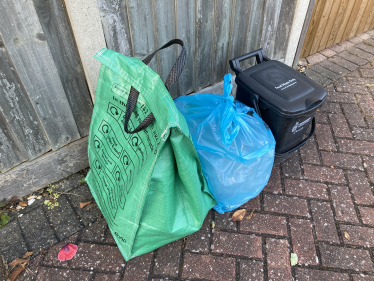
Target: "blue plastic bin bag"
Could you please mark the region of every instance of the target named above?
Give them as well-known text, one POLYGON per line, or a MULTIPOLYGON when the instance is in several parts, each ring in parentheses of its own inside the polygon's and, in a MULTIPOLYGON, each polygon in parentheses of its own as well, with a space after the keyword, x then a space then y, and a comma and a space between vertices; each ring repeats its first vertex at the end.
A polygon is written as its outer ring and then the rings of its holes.
POLYGON ((221 214, 235 209, 260 193, 267 183, 270 176, 274 160, 275 150, 275 140, 270 130, 253 109, 234 99, 230 94, 232 89, 232 74, 227 74, 224 78, 223 96, 211 94, 198 94, 180 97, 175 100, 176 105, 186 120, 206 178, 210 189, 217 202, 214 209, 221 214))

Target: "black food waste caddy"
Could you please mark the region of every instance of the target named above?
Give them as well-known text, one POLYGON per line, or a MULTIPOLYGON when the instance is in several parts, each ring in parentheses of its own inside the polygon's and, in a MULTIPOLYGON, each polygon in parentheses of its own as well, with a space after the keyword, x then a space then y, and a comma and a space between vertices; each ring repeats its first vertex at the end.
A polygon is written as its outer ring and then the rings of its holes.
POLYGON ((258 50, 234 59, 230 60, 230 67, 236 73, 236 77, 235 81, 237 85, 236 99, 249 106, 255 109, 258 114, 270 128, 276 141, 275 156, 275 164, 279 163, 291 156, 292 153, 302 147, 313 135, 316 127, 315 116, 317 109, 321 107, 326 98, 326 90, 320 85, 299 72, 281 62, 275 60, 271 60, 265 55, 263 49, 258 50), (241 69, 240 62, 251 58, 255 56, 257 64, 244 70, 241 69), (304 137, 311 123, 310 133, 304 138, 304 137))

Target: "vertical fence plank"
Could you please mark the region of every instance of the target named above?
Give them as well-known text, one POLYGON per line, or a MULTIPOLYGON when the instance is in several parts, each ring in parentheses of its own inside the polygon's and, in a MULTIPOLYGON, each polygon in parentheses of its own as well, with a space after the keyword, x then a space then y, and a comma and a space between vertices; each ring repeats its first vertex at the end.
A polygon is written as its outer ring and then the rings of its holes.
POLYGON ((364 18, 362 19, 366 21, 365 22, 364 27, 362 31, 366 31, 366 30, 370 29, 372 20, 374 20, 374 1, 370 1, 369 3, 370 3, 368 10, 369 10, 369 14, 366 19, 364 18))
POLYGON ((328 33, 328 37, 325 48, 326 47, 328 46, 332 46, 334 43, 341 23, 343 19, 346 8, 349 0, 342 0, 338 1, 335 1, 337 2, 333 4, 335 5, 339 4, 339 7, 334 19, 332 16, 329 20, 329 22, 332 22, 332 26, 329 35, 328 33))
MULTIPOLYGON (((130 31, 132 35, 132 39, 134 52, 134 56, 142 60, 157 49, 155 30, 152 4, 152 0, 145 0, 141 1, 133 0, 128 0, 128 13, 130 25, 130 31)), ((158 73, 158 67, 156 55, 149 64, 149 65, 154 71, 158 73)))
MULTIPOLYGON (((260 48, 261 37, 264 17, 265 1, 261 0, 252 0, 249 13, 249 18, 248 27, 246 32, 247 36, 243 54, 245 54, 260 48)), ((252 60, 247 60, 241 63, 243 69, 245 69, 254 63, 254 59, 250 59, 252 60)))
POLYGON ((319 23, 313 42, 310 52, 314 53, 320 50, 320 45, 324 32, 325 32, 326 24, 328 20, 334 0, 326 0, 325 3, 319 23))
POLYGON ((197 91, 211 84, 212 70, 212 54, 214 42, 214 11, 215 5, 214 1, 196 0, 196 47, 195 45, 196 53, 196 59, 195 63, 196 71, 195 77, 196 85, 196 91, 197 91))
POLYGON ((301 57, 305 57, 311 54, 311 50, 315 35, 317 32, 319 24, 319 20, 322 14, 325 3, 323 0, 317 0, 314 8, 305 39, 303 47, 301 54, 301 57))
POLYGON ((223 77, 226 73, 228 62, 228 49, 230 38, 230 28, 232 9, 232 0, 216 0, 215 17, 214 46, 213 67, 213 71, 212 84, 216 83, 223 80, 223 77))
POLYGON ((1 111, 0 112, 0 174, 15 166, 27 160, 26 156, 23 150, 19 146, 18 142, 15 138, 10 129, 1 111))
POLYGON ((357 32, 359 25, 361 21, 366 8, 368 3, 368 0, 362 0, 361 5, 356 4, 354 4, 358 6, 358 11, 353 20, 352 19, 353 24, 350 33, 347 33, 348 38, 352 37, 355 35, 359 33, 360 32, 357 32))
POLYGON ((0 98, 0 108, 10 128, 14 133, 19 142, 20 145, 26 153, 28 159, 31 160, 50 150, 51 146, 35 111, 14 68, 14 66, 5 48, 1 43, 1 36, 0 39, 0 63, 1 67, 0 74, 0 87, 1 91, 0 98))
POLYGON ((271 58, 273 58, 275 44, 275 40, 280 13, 282 4, 282 0, 267 0, 266 5, 263 24, 261 41, 261 45, 267 55, 271 58))
POLYGON ((353 27, 355 22, 363 0, 356 0, 354 4, 351 12, 345 29, 343 34, 341 40, 345 40, 349 38, 353 27))
POLYGON ((126 56, 132 56, 133 54, 131 40, 127 15, 127 5, 126 1, 116 0, 97 0, 97 4, 99 9, 104 34, 107 46, 107 48, 113 50, 122 54, 126 56))
POLYGON ((23 1, 0 1, 0 26, 2 26, 2 31, 4 42, 10 54, 22 81, 52 145, 55 150, 79 138, 80 136, 71 110, 46 41, 46 37, 42 30, 32 2, 31 0, 23 1))
POLYGON ((275 39, 276 43, 274 47, 273 59, 285 62, 286 55, 290 37, 292 27, 294 19, 297 0, 283 0, 282 3, 278 23, 275 39))
POLYGON ((365 0, 362 5, 360 9, 359 14, 361 16, 358 16, 354 25, 353 29, 355 29, 355 33, 352 35, 352 33, 351 32, 351 36, 355 36, 354 35, 362 33, 362 32, 366 30, 364 28, 367 20, 370 15, 371 9, 374 2, 374 1, 369 0, 365 0), (366 2, 365 7, 364 6, 364 2, 366 2))
POLYGON ((325 23, 325 26, 324 31, 322 34, 321 39, 319 43, 318 50, 321 50, 327 47, 327 43, 328 41, 334 25, 334 21, 336 21, 340 6, 341 2, 341 0, 334 0, 336 1, 332 1, 332 4, 330 12, 325 23))
MULTIPOLYGON (((159 48, 165 44, 169 41, 175 38, 176 33, 175 14, 175 0, 158 0, 154 1, 155 17, 157 37, 157 43, 159 48)), ((159 52, 158 57, 159 68, 159 72, 161 79, 165 82, 168 75, 177 58, 177 53, 176 49, 180 51, 179 45, 174 45, 159 52)), ((170 95, 174 98, 178 96, 178 89, 177 82, 170 91, 170 95)))
POLYGON ((195 70, 194 66, 195 50, 195 1, 189 0, 177 0, 176 3, 176 31, 177 35, 176 37, 180 39, 184 42, 187 53, 186 62, 185 67, 180 77, 178 82, 179 90, 179 95, 185 95, 191 93, 195 90, 195 70))
MULTIPOLYGON (((249 9, 250 1, 246 0, 235 0, 235 5, 234 9, 233 18, 231 19, 232 23, 232 29, 230 39, 230 44, 229 51, 228 60, 235 58, 244 54, 244 49, 246 41, 246 36, 248 33, 249 9)), ((227 72, 233 73, 230 68, 227 63, 227 72)))
POLYGON ((343 40, 343 35, 348 23, 353 7, 355 4, 355 0, 349 0, 349 2, 347 3, 343 18, 341 22, 337 33, 335 39, 334 44, 342 41, 343 40))
POLYGON ((92 112, 93 107, 80 59, 70 28, 63 4, 60 0, 34 0, 34 5, 45 35, 55 64, 58 72, 77 126, 81 137, 88 135, 92 112))

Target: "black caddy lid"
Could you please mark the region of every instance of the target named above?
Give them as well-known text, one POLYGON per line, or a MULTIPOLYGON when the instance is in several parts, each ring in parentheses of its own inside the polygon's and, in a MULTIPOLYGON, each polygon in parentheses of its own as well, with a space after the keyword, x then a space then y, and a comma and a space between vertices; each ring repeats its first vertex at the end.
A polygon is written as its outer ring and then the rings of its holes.
POLYGON ((326 90, 320 85, 309 78, 281 62, 273 60, 265 61, 238 73, 235 80, 237 84, 258 95, 260 99, 260 107, 262 102, 282 113, 287 115, 291 115, 312 110, 322 104, 326 97, 326 90))

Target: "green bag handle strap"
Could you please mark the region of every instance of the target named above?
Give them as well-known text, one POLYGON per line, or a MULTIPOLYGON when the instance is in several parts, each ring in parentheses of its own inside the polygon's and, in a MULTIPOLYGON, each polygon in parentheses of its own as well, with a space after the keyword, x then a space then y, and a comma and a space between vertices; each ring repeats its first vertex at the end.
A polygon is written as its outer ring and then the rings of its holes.
MULTIPOLYGON (((186 52, 183 41, 179 39, 173 39, 167 43, 159 49, 154 52, 146 57, 143 61, 147 66, 157 52, 170 46, 174 44, 178 44, 182 46, 182 50, 176 62, 173 66, 166 80, 165 85, 166 89, 169 91, 178 79, 183 70, 185 64, 186 56, 186 52)), ((135 88, 131 87, 126 107, 125 118, 124 126, 125 132, 131 134, 139 132, 147 128, 155 119, 153 113, 151 113, 132 131, 128 130, 128 125, 129 121, 137 103, 139 92, 135 88)))

